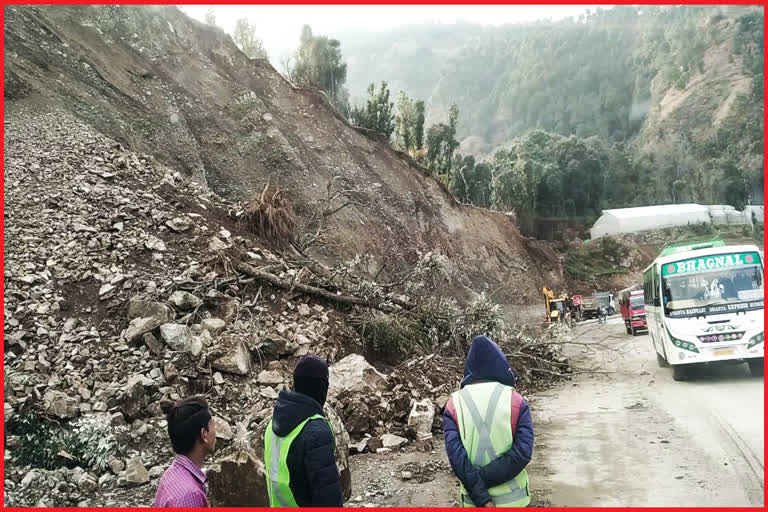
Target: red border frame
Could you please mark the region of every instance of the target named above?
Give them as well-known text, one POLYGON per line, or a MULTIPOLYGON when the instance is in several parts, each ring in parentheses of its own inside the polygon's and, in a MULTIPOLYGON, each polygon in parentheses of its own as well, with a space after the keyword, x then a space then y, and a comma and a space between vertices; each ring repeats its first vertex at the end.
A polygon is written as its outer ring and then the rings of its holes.
MULTIPOLYGON (((191 0, 176 2, 165 0, 148 1, 144 0, 105 1, 99 2, 84 0, 73 0, 46 2, 38 1, 2 0, 2 5, 25 5, 34 4, 43 5, 52 4, 63 5, 112 4, 153 5, 163 4, 178 5, 206 5, 210 4, 227 5, 404 5, 525 5, 537 4, 558 5, 607 5, 576 0, 562 1, 534 1, 528 2, 504 0, 483 0, 476 2, 456 0, 422 0, 418 1, 400 0, 375 1, 343 0, 290 0, 251 2, 241 0, 224 2, 219 1, 191 0)), ((713 0, 695 1, 683 1, 678 4, 702 5, 706 4, 717 5, 721 4, 740 5, 763 5, 765 14, 765 1, 761 2, 742 0, 723 2, 713 0)), ((763 508, 755 507, 746 508, 726 507, 706 508, 682 507, 678 510, 708 510, 725 511, 766 510, 765 504, 763 508)), ((65 508, 55 507, 51 510, 69 510, 73 511, 92 510, 145 510, 141 508, 117 507, 109 507, 65 508)), ((572 511, 591 510, 584 507, 555 507, 537 510, 567 510, 572 511)), ((415 507, 403 507, 393 508, 377 507, 369 510, 420 510, 415 507)), ((669 5, 672 3, 656 0, 641 2, 642 5, 669 5)), ((634 510, 664 511, 670 509, 662 507, 647 507, 634 510)), ((600 508, 606 512, 624 510, 631 507, 600 508)), ((0 43, 1 57, 4 64, 4 33, 0 43)), ((4 175, 2 176, 3 191, 0 195, 0 203, 4 209, 4 175)), ((638 3, 624 0, 612 3, 632 5, 638 3)), ((4 248, 4 218, 0 230, 4 248)), ((245 509, 237 508, 216 508, 220 510, 239 511, 245 509)), ((764 52, 764 67, 768 67, 768 56, 764 52)), ((764 49, 768 44, 768 36, 764 34, 764 49)), ((4 470, 4 456, 0 461, 0 469, 4 470)), ((12 507, 8 510, 29 510, 24 508, 12 507)), ((768 95, 764 86, 764 106, 768 95)), ((4 26, 4 8, 0 15, 4 26)), ((768 190, 768 186, 764 183, 764 196, 768 190)), ((3 93, 4 104, 4 81, 0 86, 3 93)), ((449 508, 433 508, 437 510, 453 510, 449 508)), ((768 118, 764 110, 764 125, 768 118)), ((0 258, 4 265, 4 250, 0 258)), ((248 510, 268 510, 254 507, 248 510)), ((0 373, 4 380, 4 366, 0 373)), ((768 318, 768 314, 764 313, 764 321, 768 318)), ((0 153, 4 156, 4 146, 0 153)), ((339 510, 337 509, 316 509, 320 510, 339 510)), ((4 136, 4 123, 1 129, 4 136)), ((4 109, 0 117, 4 118, 4 109)), ((1 288, 4 293, 4 281, 1 288)), ((766 488, 764 482, 764 499, 766 488)), ((4 324, 2 328, 4 336, 4 324)))

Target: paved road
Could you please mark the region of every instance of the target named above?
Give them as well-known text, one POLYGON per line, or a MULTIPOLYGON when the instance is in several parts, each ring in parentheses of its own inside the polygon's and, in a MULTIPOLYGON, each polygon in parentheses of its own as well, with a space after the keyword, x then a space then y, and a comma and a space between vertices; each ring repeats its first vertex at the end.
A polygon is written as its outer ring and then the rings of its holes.
POLYGON ((599 367, 605 374, 581 374, 568 384, 541 394, 533 403, 536 438, 534 459, 530 468, 533 491, 546 496, 553 506, 764 506, 764 378, 751 377, 746 365, 707 369, 688 382, 673 382, 670 368, 658 368, 650 339, 647 335, 633 337, 626 334, 620 318, 613 317, 604 326, 592 321, 574 329, 577 342, 598 343, 602 346, 574 346, 569 349, 582 367, 599 367))

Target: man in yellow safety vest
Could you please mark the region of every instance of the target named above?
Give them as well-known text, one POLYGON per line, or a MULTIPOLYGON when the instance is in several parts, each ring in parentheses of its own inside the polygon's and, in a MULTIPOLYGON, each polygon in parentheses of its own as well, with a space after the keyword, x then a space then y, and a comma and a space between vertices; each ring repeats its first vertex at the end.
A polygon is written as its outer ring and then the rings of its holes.
POLYGON ((333 431, 323 411, 329 385, 329 371, 326 361, 308 354, 300 360, 294 371, 294 391, 282 390, 278 397, 272 418, 266 428, 264 460, 267 476, 267 490, 271 507, 342 507, 344 502, 341 483, 335 457, 335 441, 333 431))
POLYGON ((452 394, 443 411, 443 423, 447 454, 454 472, 461 484, 461 504, 465 507, 526 507, 531 501, 526 467, 531 459, 533 448, 533 426, 528 405, 515 389, 516 377, 510 368, 507 358, 496 344, 485 336, 476 336, 466 358, 464 374, 459 391, 452 394))

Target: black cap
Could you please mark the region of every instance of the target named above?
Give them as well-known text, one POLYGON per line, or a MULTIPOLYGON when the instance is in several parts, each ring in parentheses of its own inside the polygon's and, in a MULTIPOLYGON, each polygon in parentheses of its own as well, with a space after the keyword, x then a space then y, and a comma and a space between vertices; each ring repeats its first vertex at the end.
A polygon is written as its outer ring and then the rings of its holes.
POLYGON ((294 371, 294 377, 303 377, 328 380, 329 376, 329 372, 327 363, 325 360, 313 355, 306 355, 298 363, 294 371))

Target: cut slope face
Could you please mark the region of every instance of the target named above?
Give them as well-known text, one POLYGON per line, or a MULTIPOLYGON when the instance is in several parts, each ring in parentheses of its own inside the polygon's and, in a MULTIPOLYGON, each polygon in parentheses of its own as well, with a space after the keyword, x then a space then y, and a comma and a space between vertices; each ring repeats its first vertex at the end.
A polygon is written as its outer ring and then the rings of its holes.
POLYGON ((411 161, 381 142, 358 132, 336 114, 321 94, 291 86, 265 61, 247 59, 221 30, 191 20, 174 7, 81 6, 31 7, 6 7, 5 34, 5 101, 31 101, 66 109, 108 136, 151 155, 232 201, 247 198, 268 183, 283 186, 291 203, 303 219, 311 216, 316 203, 328 197, 328 185, 335 175, 343 178, 334 182, 352 190, 353 203, 329 217, 323 242, 309 252, 326 263, 334 263, 359 253, 372 255, 392 278, 414 263, 421 252, 436 251, 447 255, 455 263, 457 279, 450 290, 465 296, 469 290, 495 290, 495 299, 508 304, 538 302, 538 289, 562 283, 562 269, 556 254, 545 247, 534 247, 534 253, 507 216, 457 204, 449 193, 411 161))

